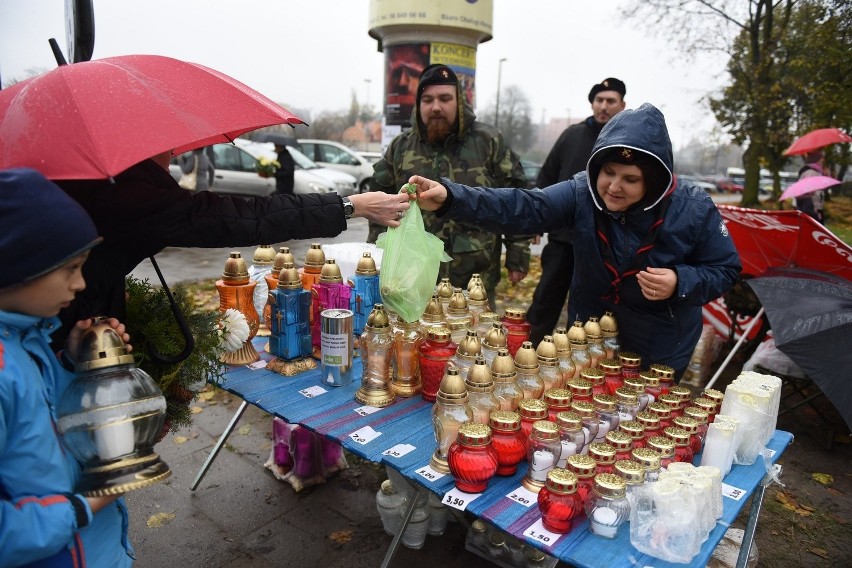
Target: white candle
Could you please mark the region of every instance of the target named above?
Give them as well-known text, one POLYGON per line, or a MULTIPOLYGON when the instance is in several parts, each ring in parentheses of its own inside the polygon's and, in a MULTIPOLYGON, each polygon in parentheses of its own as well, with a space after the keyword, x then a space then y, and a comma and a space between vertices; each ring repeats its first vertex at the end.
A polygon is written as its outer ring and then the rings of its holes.
POLYGON ((608 507, 601 507, 593 511, 590 521, 590 528, 593 533, 606 538, 615 538, 617 531, 617 525, 616 527, 617 516, 616 512, 612 509, 608 507))
POLYGON ((577 445, 569 440, 562 440, 561 443, 562 448, 559 460, 558 459, 557 467, 562 468, 566 467, 567 458, 571 456, 576 454, 577 450, 577 445))
POLYGON ((101 460, 109 460, 114 459, 126 454, 133 452, 135 445, 135 437, 133 423, 128 420, 105 425, 94 430, 94 439, 98 455, 101 460))
POLYGON ((713 466, 719 469, 723 478, 730 471, 733 457, 732 450, 734 439, 735 426, 722 422, 715 422, 708 425, 708 430, 707 437, 702 455, 701 466, 713 466))
POLYGON ((533 458, 529 470, 529 475, 532 480, 542 482, 546 481, 547 473, 553 468, 554 462, 554 454, 548 451, 538 450, 533 452, 533 458))

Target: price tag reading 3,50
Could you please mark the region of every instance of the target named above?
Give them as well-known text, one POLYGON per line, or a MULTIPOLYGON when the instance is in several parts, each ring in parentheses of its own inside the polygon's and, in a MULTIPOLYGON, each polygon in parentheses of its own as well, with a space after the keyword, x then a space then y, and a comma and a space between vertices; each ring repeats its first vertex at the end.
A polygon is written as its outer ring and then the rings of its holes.
POLYGON ((414 445, 408 444, 398 444, 382 452, 382 454, 391 457, 398 458, 402 457, 407 454, 416 449, 414 445))
POLYGON ((539 519, 522 534, 548 546, 553 546, 562 535, 549 531, 544 527, 541 519, 539 519))
POLYGON ((481 495, 481 493, 476 494, 466 493, 461 491, 457 488, 454 488, 446 493, 442 500, 442 504, 452 507, 461 511, 465 510, 469 504, 481 495))
POLYGON ((433 469, 428 465, 426 465, 416 471, 416 473, 431 482, 435 481, 443 477, 446 474, 438 472, 433 469))
POLYGON ((355 442, 363 445, 367 444, 382 434, 381 432, 377 432, 371 426, 365 426, 348 435, 355 442))
POLYGON ((737 501, 741 500, 748 492, 744 490, 724 483, 722 483, 722 492, 723 496, 730 498, 737 501))
POLYGON ((327 393, 326 389, 325 389, 320 386, 316 385, 299 391, 298 392, 307 398, 313 398, 321 395, 327 393))
POLYGON ((530 507, 532 504, 537 503, 537 494, 534 493, 521 486, 515 489, 507 495, 508 498, 526 507, 530 507))

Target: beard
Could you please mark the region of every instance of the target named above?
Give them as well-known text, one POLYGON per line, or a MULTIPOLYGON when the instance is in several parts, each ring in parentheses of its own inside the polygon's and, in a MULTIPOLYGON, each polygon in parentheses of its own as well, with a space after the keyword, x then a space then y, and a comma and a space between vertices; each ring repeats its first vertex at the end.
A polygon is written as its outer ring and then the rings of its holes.
POLYGON ((431 118, 426 121, 426 138, 429 143, 437 144, 444 142, 451 133, 454 127, 443 117, 439 117, 435 118, 431 118))

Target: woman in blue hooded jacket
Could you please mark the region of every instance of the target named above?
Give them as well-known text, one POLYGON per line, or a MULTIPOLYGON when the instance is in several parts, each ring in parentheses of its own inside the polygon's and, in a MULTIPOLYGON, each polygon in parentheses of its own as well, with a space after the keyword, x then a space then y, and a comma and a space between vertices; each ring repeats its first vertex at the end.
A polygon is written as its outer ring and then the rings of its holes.
POLYGON ((602 128, 585 171, 547 188, 524 191, 467 187, 442 178, 443 184, 414 175, 410 181, 418 186, 417 197, 421 207, 451 219, 459 219, 506 233, 535 234, 567 227, 572 235, 575 252, 575 268, 569 299, 569 317, 582 321, 610 310, 617 318, 622 348, 639 354, 645 367, 654 362, 674 367, 678 381, 688 363, 702 330, 702 306, 726 292, 737 279, 741 268, 737 252, 717 208, 704 190, 685 182, 679 182, 672 173, 673 162, 671 144, 662 112, 647 103, 638 109, 622 111, 602 128))

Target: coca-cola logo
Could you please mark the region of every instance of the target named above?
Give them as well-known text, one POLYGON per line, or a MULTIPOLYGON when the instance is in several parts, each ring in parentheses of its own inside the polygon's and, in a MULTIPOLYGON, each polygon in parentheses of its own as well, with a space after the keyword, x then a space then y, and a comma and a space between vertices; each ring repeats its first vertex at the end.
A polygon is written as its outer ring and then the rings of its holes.
POLYGON ((811 234, 814 240, 820 244, 833 249, 835 253, 836 253, 848 262, 852 263, 852 252, 850 252, 849 248, 838 241, 834 236, 815 229, 811 234))

